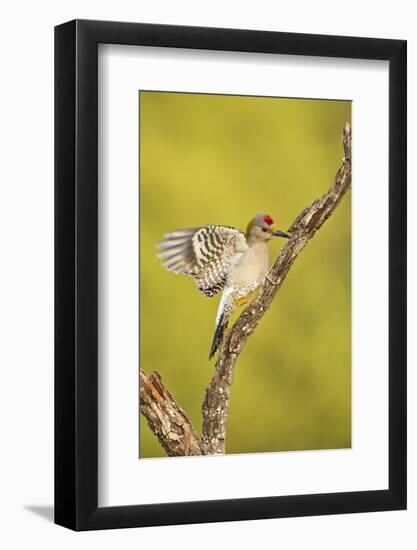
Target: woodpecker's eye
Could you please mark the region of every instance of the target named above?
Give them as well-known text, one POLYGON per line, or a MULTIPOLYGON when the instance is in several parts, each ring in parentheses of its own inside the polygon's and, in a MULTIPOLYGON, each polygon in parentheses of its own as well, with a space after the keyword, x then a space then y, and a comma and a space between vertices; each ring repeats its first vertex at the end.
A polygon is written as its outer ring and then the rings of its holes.
POLYGON ((262 230, 263 232, 267 232, 267 229, 266 228, 262 228, 262 230))

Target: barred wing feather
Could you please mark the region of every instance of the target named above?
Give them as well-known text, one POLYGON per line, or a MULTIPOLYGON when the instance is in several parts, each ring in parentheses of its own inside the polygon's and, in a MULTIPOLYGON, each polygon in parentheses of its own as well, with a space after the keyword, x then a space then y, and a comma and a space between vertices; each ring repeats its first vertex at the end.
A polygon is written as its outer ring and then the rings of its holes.
POLYGON ((163 265, 169 270, 175 273, 187 274, 193 277, 200 291, 210 298, 222 290, 226 283, 231 267, 235 264, 248 248, 244 234, 241 230, 227 226, 207 225, 202 227, 177 230, 165 235, 165 239, 157 245, 161 252, 157 255, 164 261, 163 265))

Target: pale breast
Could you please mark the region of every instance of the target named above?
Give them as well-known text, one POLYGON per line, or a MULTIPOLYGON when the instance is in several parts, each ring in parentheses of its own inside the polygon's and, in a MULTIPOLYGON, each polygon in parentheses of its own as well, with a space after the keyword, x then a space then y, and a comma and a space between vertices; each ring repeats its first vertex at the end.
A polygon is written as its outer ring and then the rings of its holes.
POLYGON ((269 260, 267 243, 258 243, 248 248, 235 265, 230 273, 229 284, 234 287, 239 288, 253 287, 254 283, 261 283, 268 269, 268 262, 269 260))

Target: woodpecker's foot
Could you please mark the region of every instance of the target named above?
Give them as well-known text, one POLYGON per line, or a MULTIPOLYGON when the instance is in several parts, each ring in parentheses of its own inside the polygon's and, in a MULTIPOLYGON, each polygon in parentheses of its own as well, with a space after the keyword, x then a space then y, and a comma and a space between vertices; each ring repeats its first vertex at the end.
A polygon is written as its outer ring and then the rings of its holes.
POLYGON ((276 286, 278 286, 280 283, 279 279, 278 281, 273 281, 270 277, 268 273, 266 276, 265 274, 265 278, 271 285, 276 286))

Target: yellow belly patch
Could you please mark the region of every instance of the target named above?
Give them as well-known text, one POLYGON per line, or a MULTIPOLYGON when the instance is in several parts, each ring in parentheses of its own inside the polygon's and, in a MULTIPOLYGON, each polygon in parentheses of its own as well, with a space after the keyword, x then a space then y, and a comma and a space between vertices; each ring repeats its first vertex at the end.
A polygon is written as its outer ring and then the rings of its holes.
POLYGON ((239 307, 248 303, 251 299, 255 292, 253 291, 243 297, 239 298, 235 301, 235 304, 239 307))

